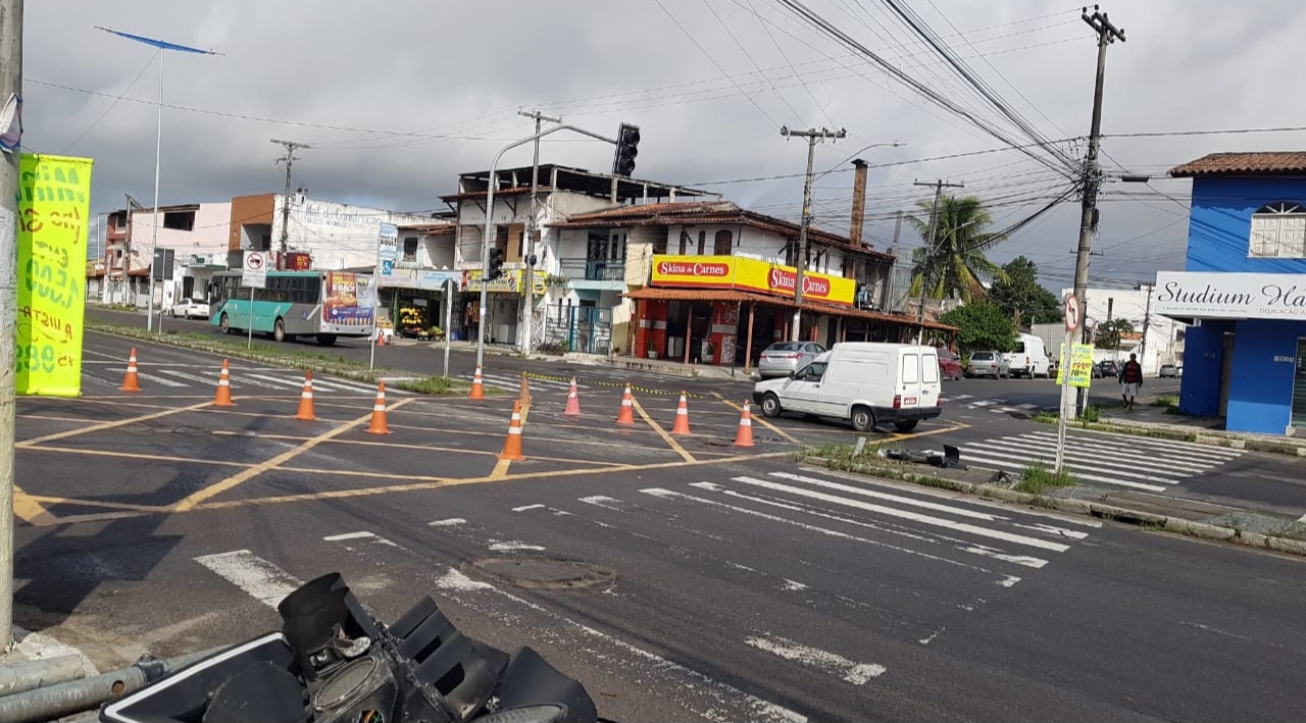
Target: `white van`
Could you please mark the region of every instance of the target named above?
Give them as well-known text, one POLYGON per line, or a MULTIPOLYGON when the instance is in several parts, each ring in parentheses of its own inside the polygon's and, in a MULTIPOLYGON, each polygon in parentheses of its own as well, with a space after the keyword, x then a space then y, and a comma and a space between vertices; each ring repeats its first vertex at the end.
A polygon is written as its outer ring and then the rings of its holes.
POLYGON ((1009 367, 1011 376, 1044 377, 1050 377, 1050 362, 1044 342, 1040 337, 1024 333, 1019 333, 1015 350, 1004 355, 1009 367))
POLYGON ((940 416, 941 384, 937 351, 934 347, 884 343, 839 343, 787 377, 757 382, 752 397, 766 417, 777 417, 785 411, 848 420, 858 432, 869 432, 882 423, 893 423, 897 430, 904 432, 914 429, 919 421, 940 416))

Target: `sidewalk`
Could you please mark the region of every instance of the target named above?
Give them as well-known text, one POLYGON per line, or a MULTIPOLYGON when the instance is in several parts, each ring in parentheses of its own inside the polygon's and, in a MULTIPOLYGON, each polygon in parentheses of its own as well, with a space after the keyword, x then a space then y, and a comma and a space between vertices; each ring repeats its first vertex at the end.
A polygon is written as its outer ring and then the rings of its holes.
POLYGON ((1155 405, 1154 399, 1146 407, 1141 399, 1132 411, 1126 411, 1120 406, 1101 408, 1101 421, 1097 423, 1081 423, 1083 427, 1189 441, 1209 445, 1306 457, 1306 437, 1286 436, 1225 431, 1223 418, 1190 416, 1177 413, 1172 407, 1155 405))
MULTIPOLYGON (((540 353, 521 355, 515 346, 499 344, 486 344, 484 350, 487 355, 508 356, 534 361, 556 362, 560 360, 572 364, 596 366, 681 377, 746 382, 754 381, 742 369, 707 365, 685 364, 672 361, 617 357, 572 352, 560 356, 540 353)), ((445 341, 422 341, 397 337, 387 342, 387 346, 412 347, 424 347, 443 351, 445 341)), ((452 351, 471 353, 477 351, 475 342, 456 341, 448 343, 452 351)))

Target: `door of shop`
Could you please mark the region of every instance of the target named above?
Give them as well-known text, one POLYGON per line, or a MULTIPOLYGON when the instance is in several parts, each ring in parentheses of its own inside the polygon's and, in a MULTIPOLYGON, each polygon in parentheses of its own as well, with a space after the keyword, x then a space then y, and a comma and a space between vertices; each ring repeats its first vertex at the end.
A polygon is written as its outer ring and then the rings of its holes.
POLYGON ((581 306, 557 305, 547 307, 545 339, 541 345, 557 346, 562 351, 607 355, 611 352, 612 309, 599 307, 583 301, 581 306))

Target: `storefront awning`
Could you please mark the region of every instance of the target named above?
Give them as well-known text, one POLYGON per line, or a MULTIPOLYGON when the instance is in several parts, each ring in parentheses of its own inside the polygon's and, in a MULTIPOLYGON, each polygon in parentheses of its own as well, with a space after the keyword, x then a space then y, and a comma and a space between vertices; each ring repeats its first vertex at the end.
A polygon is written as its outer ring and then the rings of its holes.
MULTIPOLYGON (((793 300, 773 296, 726 289, 695 289, 656 287, 649 287, 624 293, 624 297, 635 300, 684 301, 709 303, 722 302, 753 303, 792 310, 795 306, 793 300)), ((909 317, 815 302, 804 301, 802 307, 805 312, 839 317, 915 327, 917 323, 915 319, 909 317)), ((953 327, 926 319, 924 328, 950 332, 957 330, 953 327)))

